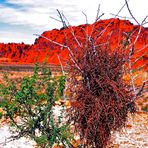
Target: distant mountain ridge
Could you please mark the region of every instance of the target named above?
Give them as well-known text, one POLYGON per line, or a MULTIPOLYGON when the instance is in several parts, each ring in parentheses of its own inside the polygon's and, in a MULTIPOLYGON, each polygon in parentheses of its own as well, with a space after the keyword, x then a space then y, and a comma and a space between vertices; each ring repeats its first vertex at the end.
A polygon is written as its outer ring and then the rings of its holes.
MULTIPOLYGON (((132 32, 131 39, 130 41, 133 42, 136 37, 137 34, 140 26, 136 26, 131 23, 127 20, 113 19, 108 19, 106 20, 101 20, 92 24, 87 24, 76 26, 71 26, 67 28, 63 28, 59 30, 55 29, 48 31, 42 32, 42 36, 49 38, 51 40, 67 46, 71 47, 76 50, 78 49, 78 44, 75 38, 76 37, 79 43, 81 43, 85 44, 84 42, 86 37, 91 35, 94 40, 98 43, 101 44, 99 43, 105 44, 103 43, 109 42, 110 45, 112 49, 116 48, 123 40, 123 39, 127 37, 130 32, 132 32)), ((59 64, 59 61, 57 55, 59 55, 62 61, 65 62, 65 61, 69 56, 68 51, 67 49, 50 42, 44 38, 40 37, 38 37, 33 45, 26 45, 22 43, 19 44, 15 43, 10 43, 6 44, 0 43, 0 62, 7 62, 28 63, 42 62, 46 60, 48 63, 59 64)), ((135 51, 137 52, 136 56, 139 56, 148 51, 148 28, 146 28, 142 27, 141 30, 140 35, 136 43, 135 47, 135 51)), ((148 54, 145 54, 141 60, 141 62, 146 62, 147 58, 148 58, 148 54)))

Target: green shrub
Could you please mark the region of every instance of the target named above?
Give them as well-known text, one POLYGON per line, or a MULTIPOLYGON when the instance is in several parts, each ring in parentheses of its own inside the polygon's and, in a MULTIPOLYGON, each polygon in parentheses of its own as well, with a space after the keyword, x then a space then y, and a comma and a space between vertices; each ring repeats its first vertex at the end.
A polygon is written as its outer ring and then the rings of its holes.
POLYGON ((65 87, 65 76, 60 76, 57 78, 51 77, 51 72, 44 67, 41 74, 39 74, 39 68, 37 64, 34 69, 34 74, 30 77, 24 77, 21 82, 21 84, 17 84, 9 79, 7 75, 4 76, 5 84, 0 84, 0 96, 4 99, 0 102, 0 106, 4 111, 2 115, 5 119, 9 119, 10 123, 18 134, 13 138, 18 138, 26 136, 36 141, 37 144, 44 147, 51 147, 55 143, 62 143, 64 146, 69 147, 69 143, 72 136, 69 132, 69 125, 63 123, 64 117, 63 118, 64 110, 64 105, 60 111, 60 115, 55 115, 54 110, 55 102, 63 96, 63 91, 65 87), (20 120, 18 122, 16 117, 19 117, 20 120))

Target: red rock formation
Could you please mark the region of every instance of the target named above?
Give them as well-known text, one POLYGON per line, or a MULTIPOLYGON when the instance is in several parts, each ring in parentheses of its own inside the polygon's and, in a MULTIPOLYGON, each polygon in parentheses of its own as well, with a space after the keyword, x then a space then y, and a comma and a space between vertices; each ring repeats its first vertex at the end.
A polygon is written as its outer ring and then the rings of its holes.
POLYGON ((30 45, 27 45, 23 43, 7 43, 9 44, 0 43, 0 62, 19 62, 20 58, 23 56, 25 56, 25 53, 28 49, 29 51, 30 45))
MULTIPOLYGON (((85 45, 86 37, 91 35, 94 40, 96 45, 98 44, 103 46, 103 44, 108 43, 111 45, 112 50, 117 49, 115 48, 122 43, 126 44, 124 42, 129 35, 131 35, 130 38, 129 43, 130 43, 134 42, 139 30, 139 26, 135 26, 132 24, 127 20, 111 19, 107 19, 109 20, 101 20, 93 24, 89 25, 84 25, 74 26, 63 29, 63 28, 59 30, 57 29, 52 29, 54 30, 44 32, 42 35, 52 40, 61 44, 66 45, 73 49, 74 50, 78 50, 79 47, 76 40, 74 37, 75 36, 81 45, 82 42, 84 46, 85 45)), ((35 40, 35 44, 31 46, 22 44, 11 44, 0 46, 0 49, 1 57, 8 58, 15 62, 16 61, 20 63, 33 63, 37 61, 42 62, 46 60, 50 63, 59 64, 59 61, 57 57, 58 54, 61 58, 62 62, 63 62, 67 59, 69 54, 68 50, 48 41, 48 40, 45 39, 41 37, 40 37, 35 40)), ((136 58, 144 54, 141 59, 140 59, 133 65, 136 67, 143 64, 143 62, 146 62, 148 55, 145 54, 147 50, 148 52, 148 29, 142 27, 139 38, 138 39, 135 45, 135 54, 133 58, 136 58)))

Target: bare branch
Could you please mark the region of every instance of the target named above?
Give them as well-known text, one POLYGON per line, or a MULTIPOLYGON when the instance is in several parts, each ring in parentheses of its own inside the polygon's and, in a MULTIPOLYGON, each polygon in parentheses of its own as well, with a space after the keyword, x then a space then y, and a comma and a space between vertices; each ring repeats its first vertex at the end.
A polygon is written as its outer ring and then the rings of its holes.
POLYGON ((98 21, 101 17, 105 15, 105 13, 103 13, 99 16, 98 17, 96 21, 98 21))
POLYGON ((139 74, 135 76, 133 76, 134 81, 136 81, 138 77, 139 78, 143 78, 143 75, 139 74))
POLYGON ((135 51, 135 53, 139 53, 140 52, 144 49, 148 47, 148 44, 147 44, 139 50, 137 51, 135 51))
POLYGON ((99 15, 100 11, 100 3, 98 6, 97 13, 95 21, 96 22, 106 13, 102 13, 101 15, 99 15))
POLYGON ((62 21, 50 16, 50 18, 55 20, 59 22, 60 22, 62 21))
POLYGON ((100 11, 100 3, 98 6, 97 13, 95 21, 95 23, 98 19, 100 11))
POLYGON ((144 53, 135 60, 132 64, 132 66, 139 60, 142 58, 143 58, 144 55, 148 54, 148 52, 147 52, 145 53, 144 53))
POLYGON ((132 17, 122 16, 116 14, 110 13, 110 15, 114 15, 113 16, 125 19, 132 19, 132 17))
MULTIPOLYGON (((135 100, 136 99, 138 95, 136 93, 136 87, 135 87, 133 74, 132 65, 134 64, 135 62, 132 64, 132 63, 131 59, 133 54, 134 54, 134 47, 139 37, 143 26, 143 22, 146 20, 147 16, 146 16, 142 22, 139 29, 136 37, 133 43, 131 44, 130 49, 128 60, 129 64, 129 70, 130 76, 132 87, 134 93, 134 97, 133 100, 135 100)), ((141 94, 142 90, 143 92, 144 86, 145 84, 143 84, 138 94, 141 94)), ((137 61, 142 57, 140 56, 139 58, 135 60, 136 62, 137 61)), ((141 68, 141 67, 145 66, 145 64, 139 68, 140 70, 141 68)), ((128 0, 124 0, 126 1, 128 0)))
POLYGON ((59 55, 57 55, 61 68, 63 76, 65 75, 65 72, 61 61, 59 55))
POLYGON ((147 15, 142 22, 143 26, 144 25, 148 23, 146 20, 148 17, 148 15, 147 15))
POLYGON ((65 22, 61 13, 57 8, 57 11, 61 20, 62 23, 64 28, 67 28, 66 22, 65 22))
POLYGON ((127 1, 128 0, 125 0, 125 3, 129 12, 131 16, 139 26, 140 24, 134 16, 131 11, 129 7, 129 5, 127 1))
POLYGON ((116 18, 126 5, 126 3, 123 4, 125 5, 123 5, 115 16, 115 18, 116 18))
POLYGON ((81 28, 84 32, 86 36, 85 38, 86 40, 86 44, 88 40, 90 40, 91 37, 87 35, 89 34, 88 33, 82 26, 81 28))
POLYGON ((75 58, 73 53, 69 46, 64 45, 54 41, 42 35, 34 34, 36 36, 41 37, 51 42, 52 43, 53 43, 61 47, 66 48, 67 48, 70 53, 70 56, 73 62, 77 67, 80 71, 81 73, 81 69, 78 65, 75 58))
POLYGON ((69 48, 69 47, 54 41, 42 35, 37 34, 33 34, 36 36, 41 37, 59 46, 65 48, 69 48))
POLYGON ((99 17, 100 9, 100 3, 98 6, 96 18, 94 23, 92 27, 92 30, 90 34, 89 39, 90 40, 95 29, 95 24, 104 14, 103 12, 99 17))
POLYGON ((81 45, 74 33, 73 26, 72 28, 68 20, 65 16, 66 15, 62 14, 65 19, 67 22, 71 30, 71 32, 73 36, 79 47, 81 47, 81 45))
POLYGON ((86 20, 86 24, 88 24, 88 19, 86 14, 82 11, 83 15, 84 15, 86 20))
POLYGON ((144 89, 144 87, 146 83, 144 81, 143 83, 140 90, 139 91, 136 95, 137 96, 141 95, 141 94, 144 89))
POLYGON ((141 70, 143 67, 147 66, 147 63, 146 63, 141 66, 137 68, 132 69, 135 71, 141 70))
MULTIPOLYGON (((99 37, 100 38, 105 32, 109 26, 112 22, 112 21, 109 23, 108 24, 103 31, 100 32, 99 37)), ((116 18, 120 13, 126 5, 126 3, 124 3, 124 4, 117 13, 114 18, 116 18)), ((105 13, 101 14, 104 15, 104 14, 105 13)), ((99 9, 98 8, 98 10, 99 10, 99 9)))

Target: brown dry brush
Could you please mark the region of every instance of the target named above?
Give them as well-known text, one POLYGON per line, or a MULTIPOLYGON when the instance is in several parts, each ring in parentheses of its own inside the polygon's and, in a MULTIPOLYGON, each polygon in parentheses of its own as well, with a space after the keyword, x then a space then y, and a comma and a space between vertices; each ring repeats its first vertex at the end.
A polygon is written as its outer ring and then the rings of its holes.
POLYGON ((101 46, 95 46, 93 39, 87 40, 87 43, 77 50, 74 50, 73 54, 77 61, 77 67, 75 63, 70 62, 70 75, 71 73, 70 82, 72 85, 69 86, 70 95, 71 107, 68 111, 69 121, 74 124, 77 133, 81 134, 80 135, 82 147, 89 147, 87 146, 98 148, 102 148, 106 147, 110 138, 111 132, 117 130, 121 129, 125 124, 127 117, 128 111, 135 112, 135 104, 131 101, 134 96, 130 93, 122 79, 123 73, 123 66, 127 60, 127 53, 123 45, 122 49, 121 47, 116 48, 114 51, 110 49, 110 45, 108 44, 101 46))
MULTIPOLYGON (((99 35, 99 36, 94 33, 98 31, 94 25, 92 31, 88 34, 89 31, 87 27, 80 27, 81 36, 76 35, 72 27, 71 28, 71 33, 73 37, 73 41, 71 45, 68 44, 69 39, 67 34, 65 31, 65 38, 67 45, 63 45, 54 41, 43 36, 42 37, 57 45, 68 49, 69 53, 71 59, 69 64, 70 70, 70 84, 68 88, 70 92, 70 96, 71 106, 68 111, 68 116, 70 124, 74 124, 75 128, 75 132, 79 134, 81 139, 81 147, 105 148, 109 142, 112 131, 120 130, 125 124, 127 120, 127 116, 129 111, 134 113, 136 109, 134 101, 138 96, 133 88, 135 88, 134 82, 132 82, 132 87, 133 85, 132 92, 126 85, 122 78, 123 78, 124 70, 123 66, 129 64, 126 68, 130 73, 132 81, 133 77, 132 73, 133 71, 130 66, 132 64, 131 59, 134 45, 139 37, 140 29, 139 30, 136 39, 129 50, 130 44, 128 38, 124 39, 124 34, 123 37, 123 43, 117 47, 113 51, 109 43, 111 37, 112 31, 109 36, 103 37, 103 34, 112 22, 110 22, 106 27, 99 35)), ((142 85, 142 91, 144 85, 142 85)))

